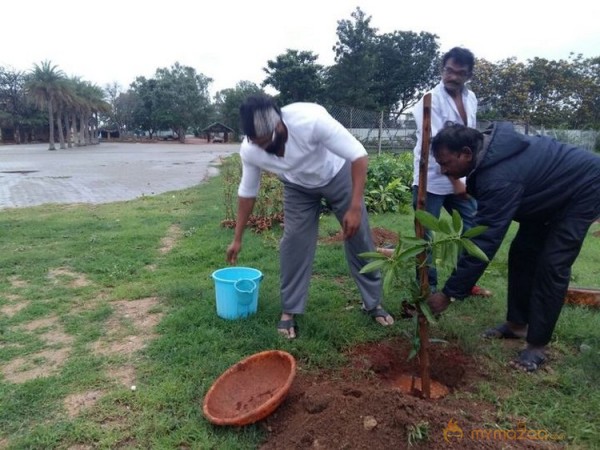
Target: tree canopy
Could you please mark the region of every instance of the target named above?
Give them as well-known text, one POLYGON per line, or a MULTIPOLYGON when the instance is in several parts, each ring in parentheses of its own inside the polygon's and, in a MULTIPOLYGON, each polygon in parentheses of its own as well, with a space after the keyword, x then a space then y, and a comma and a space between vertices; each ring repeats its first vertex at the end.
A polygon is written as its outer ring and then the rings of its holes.
POLYGON ((320 100, 323 92, 323 66, 316 63, 318 56, 309 51, 301 51, 289 49, 285 53, 277 56, 275 60, 268 60, 267 67, 262 69, 268 74, 261 86, 271 86, 279 91, 279 100, 281 104, 286 104, 299 101, 307 101, 312 102, 320 100))
POLYGON ((237 83, 236 87, 222 90, 217 93, 215 99, 215 106, 217 113, 217 120, 235 130, 237 135, 240 136, 240 128, 239 130, 240 120, 239 109, 244 99, 251 95, 264 94, 264 91, 254 83, 247 81, 241 81, 237 83))
POLYGON ((501 120, 513 120, 550 127, 600 129, 600 107, 598 101, 600 97, 600 57, 584 59, 581 55, 572 55, 568 60, 549 60, 542 58, 534 58, 521 63, 513 57, 494 63, 481 59, 477 60, 471 88, 478 96, 480 107, 479 117, 483 119, 501 120))
MULTIPOLYGON (((0 67, 0 127, 11 128, 17 142, 41 125, 48 126, 50 149, 54 149, 54 135, 56 131, 62 148, 67 144, 86 145, 94 140, 98 123, 126 132, 143 131, 152 134, 159 130, 174 129, 182 140, 187 132, 200 130, 217 120, 235 129, 239 130, 239 106, 248 95, 260 93, 267 87, 275 89, 278 102, 282 105, 298 101, 314 101, 326 106, 352 107, 351 124, 361 123, 359 110, 377 117, 391 118, 409 110, 439 79, 440 48, 437 35, 424 31, 398 30, 382 34, 371 23, 373 18, 358 6, 349 16, 337 22, 336 40, 332 47, 334 63, 327 67, 317 62, 320 56, 303 49, 289 49, 267 61, 263 67, 265 78, 258 85, 249 81, 239 81, 235 87, 220 90, 212 100, 208 90, 212 80, 195 69, 176 62, 170 67, 157 69, 153 77, 138 76, 125 91, 116 83, 108 84, 104 91, 92 83, 68 76, 50 61, 42 61, 26 73, 0 67)), ((553 128, 600 129, 600 56, 587 58, 572 53, 567 59, 552 60, 536 57, 523 62, 511 56, 495 62, 477 58, 470 86, 479 99, 478 118, 483 119, 516 121, 553 128)))

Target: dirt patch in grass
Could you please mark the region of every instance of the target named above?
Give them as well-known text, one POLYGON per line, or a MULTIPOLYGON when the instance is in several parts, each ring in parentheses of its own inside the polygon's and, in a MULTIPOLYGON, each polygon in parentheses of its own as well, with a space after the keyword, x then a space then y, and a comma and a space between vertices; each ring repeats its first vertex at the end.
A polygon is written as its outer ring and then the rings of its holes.
POLYGON ((39 377, 47 377, 57 372, 64 363, 70 351, 73 337, 65 333, 63 328, 56 316, 49 317, 38 319, 24 323, 19 328, 29 333, 37 333, 40 340, 42 340, 46 346, 59 347, 44 350, 39 352, 18 357, 14 359, 2 366, 1 370, 7 380, 16 383, 21 383, 39 377))
MULTIPOLYGON (((375 247, 379 247, 390 244, 398 244, 398 234, 385 228, 377 227, 370 229, 375 247)), ((343 233, 341 229, 334 235, 324 238, 320 239, 321 242, 326 243, 330 243, 343 242, 343 233)))
POLYGON ((56 327, 58 323, 58 318, 55 316, 49 316, 51 317, 46 317, 28 322, 23 325, 22 324, 22 328, 27 331, 33 331, 41 329, 50 328, 56 327))
MULTIPOLYGON (((93 446, 89 445, 76 444, 76 445, 69 446, 67 450, 92 450, 93 448, 93 446)), ((0 448, 2 448, 1 446, 0 448)))
POLYGON ((21 301, 15 302, 9 304, 3 305, 0 309, 0 316, 2 316, 10 318, 29 305, 29 301, 22 300, 21 301))
MULTIPOLYGON (((98 341, 93 345, 93 349, 96 354, 113 356, 129 356, 146 345, 154 336, 154 328, 161 318, 163 313, 152 312, 158 304, 158 298, 150 297, 138 300, 113 302, 114 313, 106 323, 107 332, 106 338, 98 341)), ((56 349, 46 349, 36 353, 18 357, 0 367, 7 381, 15 383, 22 383, 38 377, 46 377, 56 373, 64 363, 70 352, 73 341, 73 337, 65 332, 57 316, 50 316, 26 322, 18 327, 27 332, 34 333, 48 346, 61 347, 56 349)), ((130 387, 135 382, 135 369, 129 363, 124 366, 114 368, 108 371, 108 376, 124 386, 130 387)))
POLYGON ((59 345, 62 346, 70 346, 73 341, 73 337, 65 333, 63 328, 55 315, 50 317, 38 319, 28 322, 21 326, 21 328, 29 332, 34 332, 40 330, 45 330, 45 332, 39 335, 40 339, 44 341, 46 345, 53 346, 59 345))
POLYGON ((82 411, 91 407, 96 404, 99 399, 104 395, 104 391, 95 390, 82 393, 72 394, 66 397, 64 401, 64 405, 68 415, 71 418, 77 417, 82 411))
POLYGON ((161 244, 159 249, 159 253, 163 255, 169 253, 174 247, 182 235, 182 231, 179 225, 174 224, 169 227, 165 236, 161 240, 161 244))
POLYGON ((38 377, 46 377, 58 372, 64 363, 70 351, 70 348, 62 348, 60 349, 50 349, 27 355, 26 357, 19 357, 12 360, 1 368, 1 370, 6 380, 13 383, 22 383, 38 377))
POLYGON ((65 283, 67 287, 74 288, 84 287, 90 285, 90 281, 86 277, 85 275, 70 270, 70 269, 63 267, 58 268, 49 270, 48 274, 48 278, 55 283, 65 283))
POLYGON ((130 355, 144 347, 146 343, 154 337, 154 328, 158 323, 162 317, 162 313, 153 313, 150 311, 158 305, 158 297, 150 297, 137 300, 127 301, 117 301, 111 303, 115 311, 106 324, 106 339, 100 340, 93 345, 93 349, 96 354, 105 355, 130 355))
POLYGON ((15 288, 24 288, 28 286, 28 285, 27 281, 21 279, 18 275, 14 275, 14 276, 9 277, 9 281, 12 287, 15 288))
POLYGON ((132 385, 135 385, 136 375, 135 369, 131 364, 126 364, 126 365, 114 367, 107 369, 107 376, 115 381, 119 384, 130 389, 132 385))
MULTIPOLYGON (((406 448, 434 450, 452 448, 458 448, 467 450, 513 448, 543 449, 564 448, 557 443, 531 440, 517 441, 478 438, 476 430, 494 431, 493 423, 497 420, 495 407, 484 402, 451 395, 437 400, 427 400, 400 392, 396 385, 399 375, 418 375, 417 360, 406 361, 410 346, 406 339, 396 338, 384 342, 360 345, 348 351, 349 363, 341 369, 313 374, 299 372, 285 401, 275 413, 262 422, 268 437, 260 448, 264 450, 297 448, 338 449, 406 448)), ((431 355, 432 378, 448 387, 451 392, 468 392, 477 381, 487 379, 488 375, 476 361, 461 352, 457 347, 442 344, 432 346, 431 355)), ((523 423, 515 418, 510 430, 523 423)))

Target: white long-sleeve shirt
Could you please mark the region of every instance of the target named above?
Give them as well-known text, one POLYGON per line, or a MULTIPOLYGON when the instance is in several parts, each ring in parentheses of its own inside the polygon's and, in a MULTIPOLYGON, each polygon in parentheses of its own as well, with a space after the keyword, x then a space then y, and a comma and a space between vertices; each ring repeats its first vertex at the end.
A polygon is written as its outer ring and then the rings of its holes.
POLYGON ((292 183, 308 188, 316 188, 328 184, 339 171, 347 160, 352 162, 359 158, 368 155, 362 144, 321 106, 311 103, 293 103, 282 108, 282 119, 288 131, 288 139, 285 146, 285 155, 281 157, 268 153, 245 138, 241 145, 240 152, 242 163, 242 176, 238 191, 239 196, 245 198, 255 198, 259 192, 261 171, 265 170, 274 173, 292 183))
MULTIPOLYGON (((467 124, 463 122, 455 103, 444 87, 443 82, 441 82, 430 91, 432 95, 431 103, 431 129, 432 137, 436 135, 444 126, 447 121, 462 124, 472 128, 476 127, 477 100, 475 94, 465 87, 462 93, 463 104, 467 115, 467 124)), ((430 154, 428 164, 427 191, 434 194, 442 195, 446 195, 454 193, 454 189, 448 177, 442 174, 440 168, 432 154, 430 154)), ((418 185, 419 181, 419 166, 421 153, 423 118, 423 98, 414 106, 413 113, 417 128, 417 141, 414 151, 414 162, 413 185, 418 185)))

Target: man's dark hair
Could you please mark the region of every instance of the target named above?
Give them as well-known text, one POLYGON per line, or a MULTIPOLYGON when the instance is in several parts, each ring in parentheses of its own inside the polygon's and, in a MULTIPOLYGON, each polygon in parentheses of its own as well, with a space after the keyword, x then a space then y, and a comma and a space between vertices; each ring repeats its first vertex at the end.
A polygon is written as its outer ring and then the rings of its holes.
POLYGON ((447 52, 443 56, 442 63, 442 67, 444 67, 447 61, 452 58, 459 65, 468 67, 469 72, 473 71, 475 59, 473 53, 469 50, 465 48, 459 47, 454 47, 447 52))
POLYGON ((267 135, 275 129, 276 124, 275 113, 280 119, 281 112, 275 101, 272 97, 265 95, 254 95, 248 97, 241 105, 239 110, 240 114, 241 129, 245 135, 251 138, 267 135), (259 128, 257 131, 257 125, 259 128))
POLYGON ((483 145, 483 134, 477 130, 460 124, 450 124, 442 128, 432 140, 431 146, 434 156, 441 147, 445 147, 449 151, 457 153, 461 152, 464 147, 469 147, 474 154, 477 154, 483 145))

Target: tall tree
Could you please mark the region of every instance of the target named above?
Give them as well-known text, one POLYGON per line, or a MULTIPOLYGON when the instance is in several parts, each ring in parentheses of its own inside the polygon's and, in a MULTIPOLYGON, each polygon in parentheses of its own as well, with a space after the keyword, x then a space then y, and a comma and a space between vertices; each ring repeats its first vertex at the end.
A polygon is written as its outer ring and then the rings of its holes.
POLYGON ((211 114, 211 107, 208 87, 212 79, 196 72, 194 68, 181 65, 177 62, 169 68, 157 69, 155 78, 156 84, 155 94, 156 98, 157 113, 159 122, 176 131, 182 143, 185 139, 185 133, 189 127, 207 123, 211 114))
POLYGON ((478 61, 470 87, 482 100, 482 107, 478 113, 479 119, 507 120, 514 120, 529 121, 529 110, 528 101, 530 85, 525 64, 517 61, 515 57, 502 60, 494 64, 488 62, 478 61))
POLYGON ((375 82, 378 56, 376 51, 377 37, 377 29, 370 26, 371 16, 366 15, 358 6, 351 15, 352 20, 338 20, 337 33, 338 40, 333 48, 335 55, 335 64, 329 68, 326 74, 327 92, 328 100, 334 103, 364 109, 377 109, 376 93, 377 87, 375 82))
POLYGON ((537 57, 527 61, 526 76, 529 82, 527 121, 532 123, 543 124, 547 126, 566 126, 574 109, 572 95, 573 91, 574 74, 568 61, 562 60, 555 61, 537 57))
POLYGON ((122 132, 129 133, 134 131, 136 126, 134 117, 135 103, 135 94, 130 90, 128 91, 119 93, 117 97, 114 100, 112 106, 111 119, 119 129, 122 132))
POLYGON ((235 130, 236 134, 236 138, 240 136, 241 132, 239 127, 240 123, 239 109, 244 100, 250 95, 263 94, 263 90, 257 85, 249 81, 241 81, 236 84, 235 88, 230 88, 219 91, 215 97, 215 105, 217 113, 217 117, 220 122, 235 130))
POLYGON ((123 131, 122 121, 119 116, 118 112, 117 103, 118 99, 122 92, 122 87, 117 81, 104 85, 105 98, 110 106, 110 112, 103 119, 107 126, 116 128, 119 132, 123 131))
POLYGON ((495 109, 495 104, 498 93, 495 87, 495 79, 498 69, 495 63, 489 61, 483 58, 476 58, 472 78, 469 83, 469 88, 475 92, 478 102, 478 107, 477 114, 479 119, 483 120, 494 119, 495 109))
POLYGON ((395 111, 398 115, 415 104, 422 95, 429 89, 434 86, 438 79, 439 57, 439 46, 436 35, 426 32, 396 31, 378 36, 376 47, 378 57, 375 75, 376 90, 375 97, 379 109, 387 111, 395 111))
POLYGON ((157 97, 155 94, 157 84, 155 79, 150 79, 140 76, 131 84, 130 93, 132 94, 133 112, 135 127, 149 132, 151 139, 155 132, 159 130, 161 125, 158 116, 157 97))
POLYGON ((0 127, 13 129, 15 143, 19 144, 27 139, 27 135, 32 132, 33 128, 45 124, 47 119, 28 97, 25 88, 27 76, 24 72, 0 66, 0 127))
POLYGON ((576 100, 574 106, 574 111, 572 115, 571 128, 578 128, 600 130, 600 56, 598 57, 584 59, 581 55, 576 55, 572 61, 572 66, 576 81, 573 85, 573 95, 576 100))
POLYGON ((262 83, 263 87, 270 85, 279 92, 278 99, 279 103, 283 105, 294 102, 303 101, 316 101, 320 100, 323 89, 323 66, 316 63, 318 56, 309 51, 303 51, 288 49, 285 53, 277 56, 275 60, 268 60, 266 68, 262 68, 268 75, 262 83))
POLYGON ((65 74, 49 61, 45 60, 39 64, 35 64, 31 72, 26 85, 27 90, 34 100, 40 107, 47 108, 48 113, 49 131, 49 150, 55 150, 54 128, 55 122, 54 116, 56 103, 64 98, 66 90, 65 74))

